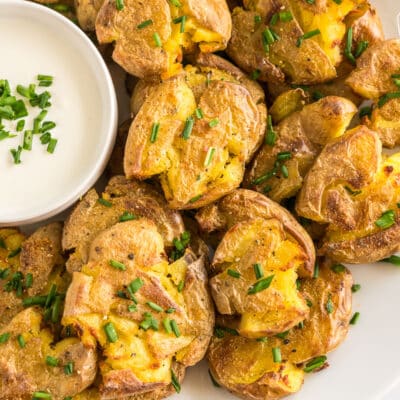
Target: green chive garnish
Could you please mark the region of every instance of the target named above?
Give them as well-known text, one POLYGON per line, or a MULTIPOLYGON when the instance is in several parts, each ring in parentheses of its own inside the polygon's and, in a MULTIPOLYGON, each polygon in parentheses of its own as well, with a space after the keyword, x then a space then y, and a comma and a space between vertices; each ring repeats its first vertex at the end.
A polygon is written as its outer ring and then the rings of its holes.
POLYGON ((116 269, 124 271, 126 270, 126 266, 122 263, 112 259, 110 260, 109 261, 109 265, 116 269))
POLYGON ((181 280, 178 285, 177 288, 178 292, 181 293, 183 291, 184 287, 184 282, 185 281, 181 280))
POLYGON ((353 284, 351 289, 353 293, 354 293, 358 292, 361 288, 361 285, 359 284, 353 284))
POLYGON ((17 132, 21 132, 23 129, 25 125, 25 120, 19 120, 16 126, 16 130, 17 132))
POLYGON ((147 305, 155 311, 158 312, 163 312, 163 308, 161 307, 157 304, 153 302, 149 301, 145 303, 147 304, 147 305))
POLYGON ((161 39, 158 33, 156 31, 153 35, 153 39, 156 47, 162 47, 162 44, 161 39))
POLYGON ((287 165, 282 165, 281 168, 282 175, 286 180, 289 176, 289 172, 287 167, 285 166, 287 165))
POLYGON ((191 134, 193 128, 194 122, 194 118, 192 117, 188 117, 185 123, 184 129, 182 135, 183 139, 188 140, 191 134))
POLYGON ((180 337, 181 335, 179 328, 175 320, 171 320, 171 326, 172 330, 176 337, 180 337))
POLYGON ((197 108, 195 111, 195 112, 197 119, 202 119, 204 116, 203 112, 201 108, 197 108))
POLYGON ((201 199, 203 196, 201 193, 200 195, 198 195, 189 200, 190 203, 194 203, 201 199))
POLYGON ((288 160, 292 158, 292 156, 291 152, 287 151, 285 152, 281 152, 277 154, 277 160, 283 161, 288 160))
POLYGON ((118 11, 120 11, 124 9, 124 0, 116 0, 116 7, 118 11))
POLYGON ((310 361, 305 365, 304 372, 308 373, 312 372, 317 369, 321 368, 325 363, 327 361, 327 357, 325 356, 320 356, 315 358, 310 361))
POLYGON ((261 280, 260 280, 250 287, 247 292, 249 295, 258 293, 264 290, 268 289, 271 284, 274 277, 274 275, 270 275, 270 276, 261 280))
POLYGON ((330 267, 332 271, 336 273, 340 273, 345 272, 346 269, 344 265, 340 264, 335 264, 330 267))
POLYGON ((262 19, 260 15, 256 15, 254 18, 254 23, 257 25, 261 23, 262 21, 262 19))
POLYGON ((268 115, 267 124, 267 130, 265 138, 265 143, 270 146, 274 146, 276 142, 277 136, 273 128, 271 115, 268 115))
POLYGON ((282 332, 275 335, 277 338, 284 339, 288 336, 289 332, 289 329, 288 331, 282 332))
POLYGON ((228 269, 227 272, 227 274, 234 278, 238 279, 239 277, 240 279, 241 274, 237 271, 230 269, 228 269))
POLYGON ((209 126, 212 128, 216 127, 219 123, 219 119, 217 118, 212 119, 209 123, 209 126))
POLYGON ((147 312, 145 313, 144 314, 144 320, 139 324, 140 328, 146 331, 151 328, 152 329, 156 331, 158 331, 159 325, 157 320, 153 318, 152 314, 147 312))
POLYGON ((394 92, 392 93, 388 93, 384 95, 380 98, 378 102, 378 106, 379 108, 383 107, 386 103, 392 99, 399 98, 400 98, 400 92, 394 92))
POLYGON ((351 324, 349 325, 355 325, 357 323, 360 316, 360 313, 359 312, 355 312, 349 323, 351 324))
POLYGON ((26 130, 24 133, 23 148, 24 150, 28 150, 29 152, 32 148, 32 144, 33 136, 32 130, 26 130))
POLYGON ((141 278, 137 278, 131 282, 128 287, 129 287, 132 292, 132 293, 136 293, 144 284, 144 283, 141 278))
POLYGON ((167 314, 171 314, 175 312, 176 311, 175 308, 169 308, 165 311, 167 314))
POLYGON ((264 273, 262 267, 260 263, 257 263, 253 265, 253 267, 255 274, 257 280, 261 279, 264 275, 264 273))
POLYGON ((48 144, 47 148, 47 152, 51 154, 53 154, 55 150, 58 140, 54 138, 51 138, 48 144))
POLYGON ((52 398, 51 394, 48 393, 43 391, 37 391, 33 393, 32 398, 33 400, 44 399, 49 399, 51 400, 52 398))
POLYGON ((104 326, 104 330, 108 340, 111 343, 115 343, 118 339, 118 335, 112 322, 110 322, 105 325, 104 326))
POLYGON ((279 12, 279 18, 281 22, 289 22, 293 20, 293 16, 291 12, 289 11, 281 11, 283 12, 279 12))
POLYGON ((7 258, 12 258, 18 255, 22 251, 21 247, 18 247, 18 248, 12 251, 8 254, 7 258))
POLYGON ((26 345, 26 343, 22 335, 20 335, 22 334, 18 335, 17 340, 20 347, 20 348, 24 348, 26 345))
POLYGON ((128 310, 129 312, 133 312, 137 311, 137 307, 136 304, 132 304, 128 305, 128 310))
POLYGON ((315 264, 314 269, 313 278, 316 278, 314 279, 318 278, 319 274, 319 265, 318 260, 315 264))
POLYGON ((109 201, 103 198, 100 198, 96 201, 100 204, 104 206, 109 208, 112 207, 112 203, 109 201))
POLYGON ((172 369, 171 370, 171 384, 172 384, 174 388, 177 393, 180 393, 181 389, 181 386, 179 382, 177 377, 172 369))
POLYGON ((213 158, 216 151, 217 150, 213 147, 210 147, 208 150, 204 163, 204 167, 208 167, 211 163, 213 158))
POLYGON ((326 312, 327 310, 328 314, 330 314, 334 311, 334 307, 331 297, 331 295, 329 295, 328 298, 326 305, 326 312))
POLYGON ((169 318, 165 318, 163 321, 163 325, 165 330, 168 334, 171 334, 172 332, 171 320, 169 318))
POLYGON ((157 139, 160 127, 160 123, 156 122, 158 123, 153 123, 152 128, 150 139, 150 142, 154 144, 157 139))
POLYGON ((269 25, 272 26, 276 25, 276 24, 278 21, 279 17, 278 13, 274 13, 276 14, 273 14, 270 20, 269 25))
POLYGON ((317 29, 306 33, 298 38, 297 43, 296 41, 296 46, 299 47, 301 46, 304 40, 309 39, 322 33, 321 32, 319 29, 317 29))
POLYGON ((74 368, 74 364, 73 362, 69 362, 65 365, 64 366, 64 373, 68 376, 73 374, 74 368))
POLYGON ((280 363, 282 362, 281 351, 279 347, 273 347, 272 350, 273 359, 274 363, 280 363))
POLYGON ((353 36, 353 29, 354 28, 350 27, 347 32, 346 37, 346 41, 345 52, 344 50, 345 55, 348 59, 353 65, 356 65, 356 60, 353 54, 352 55, 353 36))
POLYGON ((61 305, 62 297, 57 295, 55 298, 55 299, 54 303, 51 309, 51 322, 55 323, 59 322, 61 307, 61 305))
POLYGON ((251 73, 251 74, 250 78, 255 81, 260 77, 261 73, 262 72, 258 69, 257 69, 255 70, 251 73))
POLYGON ((131 213, 127 211, 126 211, 119 217, 119 221, 122 222, 124 222, 138 219, 138 217, 134 214, 131 213))
POLYGON ((138 25, 137 24, 137 29, 141 30, 142 29, 147 28, 145 27, 149 26, 153 24, 153 20, 151 19, 144 21, 138 25))
POLYGON ((5 334, 1 334, 0 337, 0 344, 2 344, 6 343, 9 339, 11 335, 10 333, 3 333, 5 334))
POLYGON ((389 211, 383 212, 381 216, 375 223, 376 226, 382 229, 387 229, 391 227, 391 226, 395 224, 395 212, 392 210, 387 210, 389 211))
POLYGON ((50 366, 55 367, 58 365, 59 361, 57 358, 51 356, 47 356, 46 359, 46 364, 50 366))
POLYGON ((391 255, 391 256, 382 260, 384 262, 390 263, 397 266, 400 266, 400 256, 395 255, 391 255))
POLYGON ((22 150, 23 150, 21 146, 17 146, 19 147, 16 149, 11 149, 10 152, 13 158, 14 164, 20 164, 21 162, 21 158, 20 160, 22 150))
POLYGON ((358 43, 354 56, 355 58, 359 58, 368 47, 369 46, 369 42, 367 41, 362 41, 358 43))
POLYGON ((179 8, 183 6, 182 5, 179 0, 168 0, 170 1, 173 6, 174 4, 174 6, 179 8))

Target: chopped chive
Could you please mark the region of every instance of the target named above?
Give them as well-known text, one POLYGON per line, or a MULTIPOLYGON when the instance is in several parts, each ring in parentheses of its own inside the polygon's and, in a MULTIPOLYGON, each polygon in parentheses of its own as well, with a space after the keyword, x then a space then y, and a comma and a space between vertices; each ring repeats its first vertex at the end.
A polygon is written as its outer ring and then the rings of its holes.
POLYGON ((276 142, 277 137, 276 133, 273 128, 271 115, 268 115, 267 124, 267 130, 265 138, 265 143, 270 146, 274 146, 276 142))
POLYGON ((192 132, 192 131, 194 124, 194 118, 192 117, 188 117, 186 120, 184 128, 182 135, 183 139, 188 140, 192 132))
POLYGON ((21 132, 23 129, 25 125, 25 120, 19 120, 16 126, 16 130, 17 132, 21 132))
POLYGON ((115 0, 116 3, 116 7, 118 11, 120 11, 124 9, 124 0, 115 0))
POLYGON ((261 73, 262 72, 258 69, 257 69, 253 71, 252 72, 250 76, 251 79, 255 81, 260 77, 261 73))
POLYGON ((202 110, 201 108, 197 108, 195 111, 195 112, 197 119, 203 119, 204 115, 202 110))
POLYGON ((352 55, 353 36, 353 29, 354 28, 350 27, 347 32, 346 35, 346 44, 344 53, 348 60, 354 65, 356 65, 356 60, 353 54, 352 55))
POLYGON ((257 280, 262 279, 260 278, 264 277, 264 273, 262 267, 260 263, 257 263, 253 265, 254 272, 257 280))
POLYGON ((390 263, 397 266, 400 266, 400 256, 395 255, 391 255, 391 256, 382 260, 384 262, 390 263))
POLYGON ((122 222, 124 222, 138 219, 138 217, 134 214, 131 213, 127 211, 126 211, 119 217, 119 221, 122 222))
POLYGON ((266 194, 268 193, 272 190, 272 186, 271 185, 267 185, 263 188, 263 192, 266 194))
POLYGON ((11 149, 10 152, 13 158, 14 164, 19 164, 21 163, 21 159, 20 159, 23 148, 20 146, 19 145, 17 149, 11 149))
POLYGON ((184 33, 185 31, 185 26, 187 18, 186 16, 181 16, 179 17, 174 19, 173 22, 175 24, 181 23, 180 29, 180 33, 184 33))
POLYGON ((381 216, 375 223, 376 226, 382 229, 387 229, 391 227, 391 226, 395 224, 395 212, 392 210, 387 210, 389 211, 383 212, 381 216))
POLYGON ((342 4, 342 0, 333 0, 335 3, 339 5, 342 4))
POLYGON ((165 318, 163 321, 163 325, 165 330, 168 334, 171 334, 172 332, 171 320, 169 318, 165 318))
POLYGON ((144 314, 144 320, 139 324, 140 328, 146 331, 151 328, 152 329, 156 331, 158 331, 159 325, 157 320, 153 318, 152 314, 147 312, 145 313, 144 314))
POLYGON ((175 308, 169 308, 165 311, 167 314, 171 314, 175 312, 176 311, 175 308))
POLYGON ((362 191, 360 190, 355 191, 348 186, 345 186, 344 188, 350 195, 355 196, 356 196, 362 193, 362 191))
POLYGON ((143 280, 139 278, 137 278, 131 282, 128 286, 129 289, 135 294, 144 284, 143 280))
POLYGON ((0 131, 0 141, 5 139, 10 138, 16 137, 16 135, 11 135, 10 132, 5 131, 1 130, 0 131))
POLYGON ((237 271, 230 269, 228 269, 227 272, 228 275, 232 277, 237 279, 241 277, 241 274, 237 271))
POLYGON ((73 362, 69 362, 65 365, 64 366, 64 373, 68 376, 72 375, 74 370, 74 364, 73 362))
POLYGON ((334 306, 331 298, 331 294, 329 294, 328 299, 326 305, 326 307, 325 307, 328 314, 331 314, 334 310, 334 306))
POLYGON ((157 304, 153 302, 149 301, 145 303, 152 309, 157 312, 163 312, 163 308, 161 307, 157 304))
POLYGON ((153 39, 156 47, 162 47, 162 44, 161 39, 158 33, 156 31, 153 35, 153 39))
POLYGON ((180 294, 183 290, 184 288, 184 282, 182 279, 178 284, 177 289, 180 294))
POLYGON ((132 304, 128 305, 128 310, 129 312, 133 312, 137 311, 137 307, 136 304, 132 304))
POLYGON ((20 347, 21 348, 25 348, 26 344, 26 343, 22 335, 20 335, 22 334, 18 335, 17 340, 20 347))
POLYGON ((270 276, 261 280, 260 280, 251 286, 248 290, 247 294, 251 295, 254 294, 258 293, 264 290, 268 289, 271 284, 274 277, 274 275, 270 275, 270 276))
POLYGON ((40 140, 41 144, 45 145, 46 144, 50 143, 50 142, 52 138, 50 133, 48 132, 40 136, 40 140))
POLYGON ((51 394, 48 393, 43 391, 37 391, 33 393, 32 398, 33 400, 44 399, 49 399, 51 400, 52 398, 51 394))
POLYGON ((368 47, 369 46, 369 42, 367 41, 362 41, 358 43, 356 50, 354 54, 355 59, 356 58, 359 58, 368 47))
POLYGON ((46 132, 56 127, 56 123, 52 121, 44 121, 41 127, 41 132, 46 132))
POLYGON ((152 128, 150 139, 150 142, 154 144, 157 139, 160 127, 160 123, 156 122, 158 123, 153 123, 152 128))
POLYGON ((381 97, 380 98, 378 102, 378 107, 380 108, 382 107, 389 101, 396 98, 400 98, 400 92, 391 92, 393 93, 388 93, 384 95, 381 97))
POLYGON ((289 329, 288 331, 282 332, 275 335, 277 338, 284 339, 288 336, 289 332, 289 329))
POLYGON ((276 171, 270 171, 255 179, 252 183, 254 185, 258 185, 272 178, 272 177, 276 175, 276 171))
POLYGON ((126 270, 126 266, 122 263, 112 259, 110 260, 109 261, 109 265, 116 269, 124 271, 126 270))
POLYGON ((137 24, 137 29, 141 30, 142 29, 146 28, 146 27, 151 25, 153 24, 153 20, 151 19, 150 19, 143 21, 143 22, 138 25, 137 24))
POLYGON ((32 297, 28 297, 24 299, 23 300, 22 302, 24 307, 27 307, 37 305, 44 307, 46 302, 47 296, 34 296, 32 297))
POLYGON ((344 265, 340 264, 335 264, 330 267, 330 268, 333 272, 338 273, 346 272, 345 271, 346 269, 344 265))
POLYGON ((204 163, 204 167, 208 167, 211 163, 213 158, 216 151, 216 148, 212 147, 211 146, 208 150, 204 163))
POLYGON ((180 393, 181 391, 181 386, 177 377, 172 369, 171 370, 171 383, 177 393, 180 393))
POLYGON ((102 198, 98 198, 97 202, 102 205, 109 208, 112 207, 112 203, 109 201, 101 197, 102 198))
POLYGON ((61 307, 62 296, 56 296, 55 299, 54 303, 51 309, 51 322, 55 324, 55 323, 59 322, 61 307))
POLYGON ((108 340, 111 343, 115 343, 118 339, 118 335, 112 322, 110 322, 103 326, 103 328, 104 330, 108 340))
POLYGON ((270 28, 266 28, 262 33, 262 35, 263 43, 264 43, 269 46, 269 45, 273 44, 276 40, 273 33, 272 32, 270 28))
POLYGON ((51 154, 53 154, 55 150, 58 140, 54 138, 51 138, 48 144, 47 148, 47 152, 51 154))
POLYGON ((0 344, 3 344, 7 342, 11 336, 11 334, 9 333, 5 333, 0 335, 0 344))
POLYGON ((305 365, 304 372, 308 373, 312 372, 317 369, 321 368, 325 363, 327 361, 327 357, 325 356, 320 356, 315 358, 310 361, 305 365))
POLYGON ((282 165, 281 167, 281 171, 284 178, 287 179, 289 177, 289 173, 288 169, 286 165, 282 165))
POLYGON ((172 330, 176 337, 180 337, 181 335, 179 328, 175 320, 171 320, 171 326, 172 330))
POLYGON ((7 256, 7 258, 12 258, 18 255, 22 251, 21 247, 19 247, 9 253, 7 256))
POLYGON ((32 130, 26 130, 24 133, 23 145, 23 149, 26 150, 30 151, 32 148, 33 133, 32 130))
POLYGON ((274 363, 281 363, 282 361, 281 351, 279 347, 273 347, 272 350, 273 359, 274 363))
POLYGON ((325 97, 326 97, 321 91, 315 90, 312 94, 312 98, 314 101, 318 101, 325 97))
POLYGON ((212 128, 216 127, 219 123, 219 119, 217 118, 212 119, 209 123, 209 127, 212 128))
POLYGON ((297 39, 296 46, 299 47, 301 46, 304 40, 309 39, 322 33, 321 32, 319 29, 317 29, 312 31, 311 31, 304 34, 297 39))
POLYGON ((194 203, 201 199, 203 196, 201 193, 200 195, 198 195, 194 197, 189 200, 189 203, 194 203))
POLYGON ((315 264, 314 268, 313 277, 315 279, 319 277, 319 265, 318 260, 315 264))
POLYGON ((289 22, 293 20, 293 16, 291 12, 289 11, 281 11, 283 12, 279 12, 279 18, 281 22, 289 22))
POLYGON ((262 21, 262 19, 260 15, 256 15, 255 17, 254 15, 254 21, 255 25, 257 25, 261 23, 262 21))
POLYGON ((43 81, 43 80, 47 81, 48 80, 52 80, 54 79, 53 76, 49 75, 40 74, 36 76, 38 81, 43 81))
POLYGON ((301 321, 297 326, 298 329, 303 329, 304 327, 304 321, 301 321))
POLYGON ((57 289, 57 285, 53 284, 52 285, 48 294, 46 298, 46 300, 44 306, 46 308, 50 307, 50 306, 56 295, 57 289))
POLYGON ((4 118, 5 119, 10 120, 14 119, 15 115, 15 114, 11 106, 7 105, 3 106, 0 106, 0 118, 4 118))
POLYGON ((359 312, 355 312, 349 323, 351 324, 349 325, 354 325, 358 322, 360 315, 360 313, 359 312))
POLYGON ((278 21, 279 17, 278 13, 274 13, 271 18, 269 24, 271 26, 277 25, 276 24, 278 21))
POLYGON ((46 359, 46 364, 50 366, 55 367, 58 365, 59 361, 57 358, 51 356, 47 356, 46 359))
POLYGON ((310 299, 306 299, 306 303, 309 308, 311 308, 313 305, 312 301, 310 299))
POLYGON ((277 160, 284 161, 284 160, 288 160, 292 158, 292 156, 291 152, 287 151, 285 152, 281 152, 277 154, 277 160))
POLYGON ((168 0, 170 1, 173 6, 174 4, 174 6, 179 8, 183 6, 182 5, 179 0, 168 0))
POLYGON ((358 292, 361 288, 361 285, 359 284, 353 284, 351 289, 353 293, 354 293, 358 292))

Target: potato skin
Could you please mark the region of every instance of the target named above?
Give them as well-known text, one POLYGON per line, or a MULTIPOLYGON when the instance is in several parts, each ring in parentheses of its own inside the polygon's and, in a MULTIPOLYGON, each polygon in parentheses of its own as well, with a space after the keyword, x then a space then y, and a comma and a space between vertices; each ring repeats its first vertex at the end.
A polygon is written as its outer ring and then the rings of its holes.
POLYGON ((77 18, 80 26, 84 31, 95 31, 95 24, 98 13, 100 9, 104 2, 104 0, 75 0, 75 6, 77 18))
POLYGON ((399 162, 400 158, 399 153, 388 157, 382 155, 382 146, 377 134, 363 126, 359 126, 326 146, 309 172, 297 200, 296 209, 299 215, 317 222, 329 224, 318 250, 319 254, 327 255, 338 262, 361 263, 378 261, 389 256, 399 249, 400 243, 398 239, 399 219, 397 203, 400 199, 399 186, 397 177, 400 170, 399 162), (383 214, 390 210, 393 214, 393 224, 381 228, 377 222, 383 214))
POLYGON ((29 308, 17 314, 7 326, 0 330, 0 334, 10 333, 10 339, 2 345, 2 350, 0 356, 0 399, 5 400, 13 399, 24 400, 30 400, 34 391, 46 390, 51 394, 53 399, 60 400, 68 396, 74 396, 92 384, 95 378, 97 367, 97 355, 95 350, 84 347, 77 338, 68 338, 53 344, 54 338, 48 329, 41 329, 42 316, 40 311, 35 308, 29 308), (59 367, 49 367, 46 363, 46 355, 51 355, 59 359, 59 367), (63 366, 69 362, 74 362, 74 369, 72 375, 66 376, 63 366), (25 342, 25 347, 21 349, 17 340, 17 335, 23 335, 25 342))
POLYGON ((184 226, 180 214, 169 209, 161 195, 152 187, 146 183, 128 180, 121 176, 116 176, 110 180, 103 196, 111 201, 113 207, 106 207, 98 202, 99 197, 95 190, 89 191, 77 206, 66 221, 62 241, 63 249, 67 251, 73 251, 67 262, 67 270, 72 271, 79 271, 88 259, 90 243, 98 233, 118 222, 123 212, 130 212, 138 216, 145 216, 155 221, 166 242, 167 247, 172 247, 173 239, 179 237, 184 230, 184 226))
MULTIPOLYGON (((296 327, 290 330, 283 338, 271 337, 264 341, 258 341, 237 336, 224 332, 222 338, 214 336, 208 351, 208 361, 212 375, 220 384, 236 395, 244 399, 258 399, 262 400, 277 399, 300 390, 303 380, 304 373, 301 367, 307 361, 317 356, 324 355, 333 350, 345 339, 348 332, 351 315, 351 304, 353 279, 350 272, 345 268, 340 272, 334 272, 331 268, 334 263, 327 259, 321 259, 318 278, 302 278, 300 291, 311 302, 309 318, 305 320, 302 328, 296 327), (273 363, 272 354, 272 347, 280 347, 283 363, 273 363), (331 302, 332 311, 328 313, 327 302, 331 302)), ((224 326, 224 321, 218 318, 217 325, 224 326)))
POLYGON ((302 185, 303 179, 321 150, 326 143, 333 138, 342 135, 351 121, 357 110, 356 106, 348 100, 340 97, 328 96, 314 103, 304 106, 302 110, 291 114, 274 128, 277 139, 273 146, 264 143, 246 172, 243 186, 263 192, 268 188, 267 196, 280 203, 283 199, 295 196, 302 185), (282 162, 288 168, 288 177, 284 178, 280 170, 276 171, 276 175, 257 183, 268 172, 274 170, 276 161, 280 153, 290 152, 290 159, 282 162))

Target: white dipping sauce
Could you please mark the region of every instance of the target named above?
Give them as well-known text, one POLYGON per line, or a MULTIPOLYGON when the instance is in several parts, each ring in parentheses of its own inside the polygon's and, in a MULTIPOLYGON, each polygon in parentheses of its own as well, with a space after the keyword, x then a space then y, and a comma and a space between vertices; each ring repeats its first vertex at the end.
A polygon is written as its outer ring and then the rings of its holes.
MULTIPOLYGON (((104 89, 99 87, 99 81, 95 76, 98 71, 92 71, 88 62, 82 55, 85 46, 78 48, 67 40, 65 29, 55 29, 54 23, 46 23, 41 20, 29 19, 22 15, 11 15, 0 10, 0 79, 7 79, 10 83, 12 94, 16 93, 17 83, 27 87, 30 83, 38 83, 36 78, 39 73, 54 76, 52 87, 36 87, 37 94, 47 89, 52 96, 45 121, 54 121, 57 125, 51 132, 58 141, 54 154, 46 152, 47 146, 40 143, 40 135, 34 135, 32 150, 21 152, 21 164, 15 165, 10 152, 10 148, 16 148, 23 143, 23 132, 18 133, 18 137, 0 141, 0 223, 36 217, 40 213, 65 206, 66 196, 73 193, 77 194, 77 188, 91 173, 107 141, 104 137, 104 122, 111 116, 104 112, 104 89)), ((39 107, 30 107, 29 102, 24 102, 29 105, 24 130, 33 128, 33 119, 42 111, 39 107)), ((11 133, 15 132, 16 121, 9 122, 3 119, 6 130, 12 126, 11 133)))

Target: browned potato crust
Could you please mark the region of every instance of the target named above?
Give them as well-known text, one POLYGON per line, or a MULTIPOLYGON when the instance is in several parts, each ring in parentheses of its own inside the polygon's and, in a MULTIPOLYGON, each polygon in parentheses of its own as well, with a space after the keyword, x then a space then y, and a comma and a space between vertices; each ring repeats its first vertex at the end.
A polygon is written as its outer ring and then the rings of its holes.
POLYGON ((267 220, 279 220, 288 236, 293 237, 303 250, 306 255, 306 260, 303 266, 298 270, 301 276, 313 276, 315 260, 315 249, 312 241, 304 229, 288 211, 275 202, 256 192, 243 189, 238 189, 215 203, 203 208, 196 214, 196 218, 202 230, 208 233, 215 231, 226 231, 238 223, 260 218, 267 220))
POLYGON ((95 24, 98 13, 104 2, 104 0, 75 0, 75 7, 78 21, 81 28, 85 31, 95 31, 95 24))
MULTIPOLYGON (((61 243, 62 225, 59 223, 52 223, 38 229, 29 238, 25 238, 21 233, 13 229, 0 229, 0 236, 1 242, 4 243, 4 249, 0 244, 0 269, 4 274, 5 269, 9 269, 8 275, 4 276, 4 280, 2 286, 2 294, 0 300, 0 328, 5 326, 19 312, 23 309, 22 302, 22 297, 28 297, 40 294, 45 290, 49 282, 60 269, 63 269, 64 260, 61 254, 61 243), (16 290, 7 291, 6 289, 13 277, 17 272, 22 273, 23 281, 29 273, 32 275, 32 286, 24 290, 18 297, 16 290), (15 256, 10 257, 14 252, 15 256)), ((66 281, 65 285, 68 284, 68 277, 64 277, 66 281)))
POLYGON ((180 214, 169 209, 161 195, 152 187, 148 184, 135 181, 129 181, 120 175, 111 179, 102 197, 113 204, 110 208, 99 202, 99 197, 95 190, 89 191, 75 209, 66 221, 62 242, 64 250, 73 252, 66 264, 69 271, 79 271, 88 260, 90 243, 101 231, 117 223, 124 212, 128 212, 138 216, 142 216, 152 219, 157 225, 162 234, 167 247, 172 247, 173 239, 179 237, 184 230, 183 223, 180 214))
POLYGON ((96 349, 85 348, 77 338, 67 338, 55 344, 53 336, 49 330, 41 327, 42 319, 41 313, 36 308, 30 308, 17 314, 7 326, 0 330, 0 334, 9 334, 10 336, 7 342, 2 344, 0 356, 0 400, 31 400, 34 392, 41 391, 51 394, 52 398, 56 400, 61 400, 68 396, 74 396, 92 384, 96 375, 97 365, 97 358, 96 349), (59 364, 55 367, 46 364, 46 356, 56 357, 59 364), (70 362, 74 363, 72 374, 68 375, 64 372, 64 366, 70 362), (17 339, 21 335, 26 345, 22 349, 17 339))
POLYGON ((273 146, 266 144, 261 148, 245 175, 244 186, 266 193, 270 198, 278 202, 294 196, 302 186, 304 177, 313 164, 315 159, 326 143, 330 140, 343 134, 357 111, 356 106, 347 99, 333 96, 328 96, 314 103, 307 105, 300 111, 291 114, 275 127, 276 142, 273 146), (280 159, 285 153, 289 159, 280 159), (285 175, 282 169, 286 167, 288 173, 285 175))
POLYGON ((212 375, 220 384, 236 395, 245 399, 277 399, 300 390, 304 374, 300 365, 317 356, 323 355, 335 349, 345 338, 348 332, 351 315, 351 289, 353 282, 350 272, 343 267, 343 271, 334 272, 331 268, 332 262, 328 260, 323 260, 320 266, 318 278, 308 278, 301 281, 301 291, 310 304, 310 316, 304 322, 302 327, 296 327, 278 337, 273 337, 259 341, 229 334, 220 328, 218 332, 218 337, 213 337, 208 353, 208 359, 212 375), (274 363, 272 349, 277 347, 281 350, 282 363, 274 363))
MULTIPOLYGON (((103 351, 104 361, 100 366, 102 381, 100 388, 101 398, 110 399, 140 394, 168 387, 171 382, 171 364, 174 359, 183 366, 193 365, 203 358, 211 336, 214 320, 212 304, 207 291, 207 278, 203 260, 195 257, 191 250, 187 250, 183 257, 171 264, 168 263, 165 253, 163 238, 158 231, 156 224, 147 218, 139 219, 116 224, 100 233, 92 240, 87 264, 83 266, 82 271, 74 273, 72 283, 67 293, 63 324, 76 326, 86 346, 95 347, 97 341, 103 351), (107 339, 104 328, 107 323, 113 324, 119 339, 114 343, 107 339), (143 286, 136 290, 132 301, 126 288, 136 279, 141 279, 143 286), (175 333, 165 327, 165 317, 175 321, 179 334, 172 328, 175 333), (110 259, 124 264, 123 268, 112 268, 110 259), (143 326, 150 314, 153 328, 143 326), (127 292, 126 297, 117 295, 120 290, 127 292), (129 311, 128 306, 137 303, 134 309, 129 311), (172 315, 165 312, 170 309, 174 309, 172 315)), ((168 393, 170 389, 161 392, 168 393)))
POLYGON ((239 186, 243 178, 245 163, 249 161, 264 137, 266 112, 263 92, 255 82, 251 82, 243 73, 229 63, 216 56, 201 56, 198 60, 198 66, 186 66, 185 74, 155 86, 141 86, 134 94, 134 105, 144 101, 131 126, 125 150, 124 170, 127 177, 145 179, 159 174, 165 196, 171 208, 184 209, 197 208, 208 204, 239 186), (182 136, 188 121, 192 121, 193 127, 186 138, 182 136), (156 137, 152 137, 156 125, 159 129, 156 137), (200 119, 197 114, 201 110, 200 119))
POLYGON ((392 75, 400 73, 400 39, 393 39, 377 43, 366 50, 357 61, 357 67, 350 75, 346 82, 355 92, 368 99, 376 99, 385 94, 391 92, 395 92, 399 90, 393 80, 392 75))
POLYGON ((378 135, 364 126, 360 126, 348 132, 343 136, 333 141, 326 146, 307 175, 297 201, 296 208, 299 215, 317 222, 329 224, 319 252, 327 255, 338 262, 360 263, 377 261, 392 254, 400 248, 398 208, 397 203, 400 199, 398 176, 400 169, 400 155, 382 156, 382 147, 378 135), (380 222, 381 216, 390 213, 387 224, 380 222))
POLYGON ((197 47, 204 52, 211 52, 224 49, 231 35, 231 20, 229 10, 224 0, 181 0, 182 7, 176 7, 166 0, 151 0, 144 3, 139 0, 125 0, 123 10, 117 10, 114 0, 106 0, 99 11, 96 22, 96 31, 99 42, 104 43, 116 42, 113 59, 129 73, 142 78, 157 79, 160 75, 166 78, 172 76, 181 71, 181 64, 183 53, 192 53, 197 47), (182 16, 186 18, 184 26, 173 22, 173 20, 182 16), (140 25, 149 20, 145 26, 140 25), (185 32, 180 32, 183 26, 185 32))

